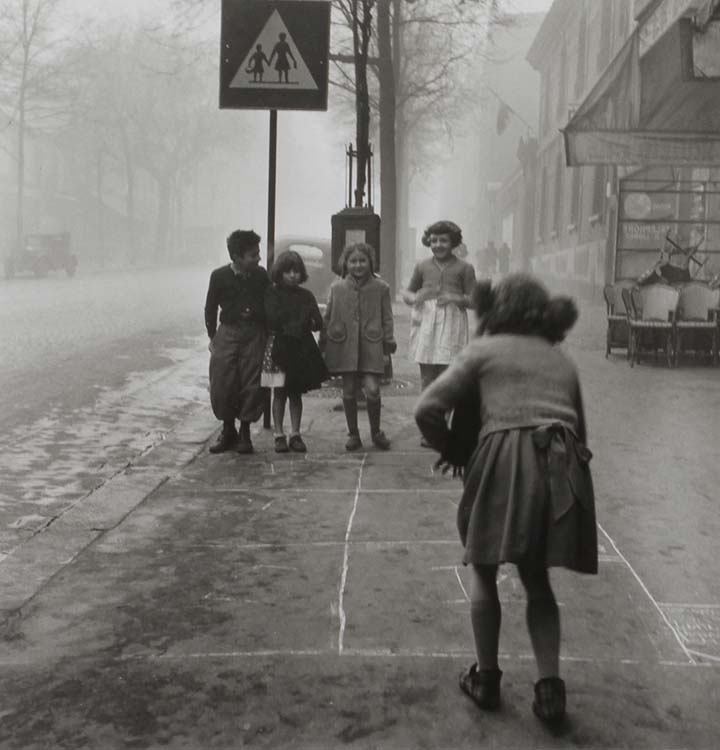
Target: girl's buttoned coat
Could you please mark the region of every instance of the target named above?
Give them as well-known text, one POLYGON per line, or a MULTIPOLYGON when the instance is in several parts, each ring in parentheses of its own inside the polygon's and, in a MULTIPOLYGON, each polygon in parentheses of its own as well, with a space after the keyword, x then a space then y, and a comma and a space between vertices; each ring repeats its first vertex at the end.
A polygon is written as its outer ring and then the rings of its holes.
POLYGON ((394 345, 393 317, 389 284, 374 275, 360 285, 350 276, 333 283, 324 317, 324 354, 328 371, 333 374, 354 372, 384 374, 384 344, 394 345))

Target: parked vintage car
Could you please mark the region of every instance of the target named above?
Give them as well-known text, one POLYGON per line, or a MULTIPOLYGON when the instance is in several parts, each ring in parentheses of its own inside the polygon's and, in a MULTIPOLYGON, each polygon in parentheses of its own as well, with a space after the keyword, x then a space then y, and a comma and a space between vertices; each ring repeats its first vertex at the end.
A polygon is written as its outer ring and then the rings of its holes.
POLYGON ((30 234, 25 236, 22 247, 11 252, 4 260, 4 273, 6 278, 11 278, 20 273, 29 272, 38 277, 45 277, 49 271, 64 270, 69 277, 75 274, 78 263, 77 256, 71 252, 71 236, 69 232, 51 234, 30 234))
POLYGON ((308 280, 305 285, 315 296, 321 309, 324 309, 328 299, 330 285, 337 277, 332 269, 331 258, 331 243, 329 238, 323 238, 295 235, 286 235, 275 240, 274 249, 275 258, 279 256, 282 252, 290 250, 297 252, 303 259, 308 275, 308 280))

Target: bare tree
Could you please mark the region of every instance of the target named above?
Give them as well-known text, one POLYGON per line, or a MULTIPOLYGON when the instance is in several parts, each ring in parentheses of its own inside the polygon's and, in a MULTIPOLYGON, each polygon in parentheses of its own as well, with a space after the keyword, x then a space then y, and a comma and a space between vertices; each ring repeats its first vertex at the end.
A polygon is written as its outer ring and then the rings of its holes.
POLYGON ((57 32, 57 23, 61 0, 1 0, 0 8, 0 101, 5 103, 7 120, 16 128, 16 242, 21 243, 24 233, 25 197, 25 157, 26 139, 30 128, 45 129, 58 127, 60 114, 65 111, 65 102, 59 101, 56 83, 61 74, 61 54, 65 38, 57 32))

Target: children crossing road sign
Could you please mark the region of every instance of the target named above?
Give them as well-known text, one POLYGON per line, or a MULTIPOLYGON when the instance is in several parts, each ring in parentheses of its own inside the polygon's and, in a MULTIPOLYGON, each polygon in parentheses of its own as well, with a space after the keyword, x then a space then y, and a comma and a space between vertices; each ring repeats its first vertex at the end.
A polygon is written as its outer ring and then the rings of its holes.
POLYGON ((282 0, 274 1, 223 0, 221 36, 220 108, 300 109, 327 110, 330 3, 316 0, 282 0))

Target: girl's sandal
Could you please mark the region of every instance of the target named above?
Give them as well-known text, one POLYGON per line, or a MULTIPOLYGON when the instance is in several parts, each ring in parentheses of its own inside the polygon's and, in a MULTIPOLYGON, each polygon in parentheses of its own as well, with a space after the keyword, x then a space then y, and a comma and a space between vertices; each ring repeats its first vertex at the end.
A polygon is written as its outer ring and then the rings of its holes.
POLYGON ((534 687, 535 699, 532 705, 533 712, 543 722, 551 726, 556 726, 564 721, 566 706, 566 693, 564 681, 558 677, 547 677, 536 682, 534 687))
POLYGON ((500 683, 502 671, 498 669, 479 670, 476 662, 460 674, 459 681, 460 688, 481 708, 485 710, 496 710, 500 704, 500 683))

